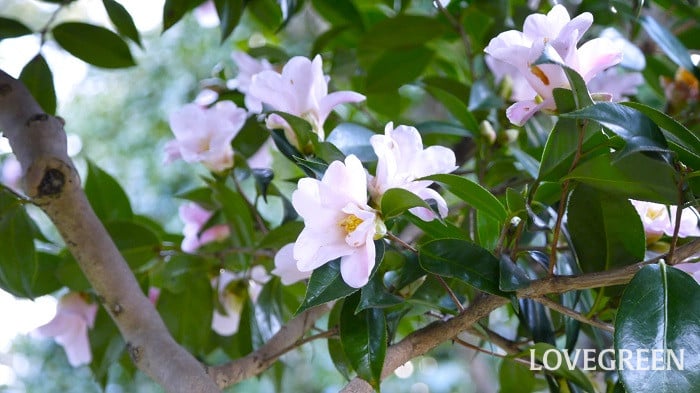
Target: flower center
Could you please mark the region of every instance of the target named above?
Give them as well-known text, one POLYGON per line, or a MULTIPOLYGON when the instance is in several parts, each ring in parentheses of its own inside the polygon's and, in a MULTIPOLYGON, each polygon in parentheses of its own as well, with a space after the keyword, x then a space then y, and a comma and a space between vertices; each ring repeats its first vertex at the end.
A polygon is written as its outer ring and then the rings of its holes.
POLYGON ((542 69, 537 66, 531 66, 530 69, 532 73, 533 74, 545 84, 543 85, 548 85, 551 83, 550 82, 547 76, 542 70, 542 69))
POLYGON ((339 226, 343 228, 345 230, 346 234, 349 234, 356 230, 356 229, 363 221, 363 220, 352 214, 350 215, 349 215, 339 222, 339 226))
POLYGON ((648 219, 654 220, 661 216, 663 212, 666 209, 663 207, 659 208, 648 208, 646 211, 646 215, 648 219))

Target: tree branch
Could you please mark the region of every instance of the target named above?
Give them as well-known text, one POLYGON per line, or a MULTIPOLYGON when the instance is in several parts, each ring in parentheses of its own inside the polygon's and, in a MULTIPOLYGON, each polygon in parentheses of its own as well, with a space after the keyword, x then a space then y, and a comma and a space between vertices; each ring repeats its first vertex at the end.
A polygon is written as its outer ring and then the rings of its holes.
POLYGON ((218 388, 199 362, 174 341, 151 302, 144 296, 133 274, 112 240, 92 209, 81 186, 79 176, 67 152, 63 120, 46 114, 22 83, 0 69, 0 127, 7 138, 24 171, 24 188, 29 198, 47 214, 57 228, 106 309, 117 325, 126 343, 130 355, 137 367, 171 393, 208 392, 219 392, 218 388))

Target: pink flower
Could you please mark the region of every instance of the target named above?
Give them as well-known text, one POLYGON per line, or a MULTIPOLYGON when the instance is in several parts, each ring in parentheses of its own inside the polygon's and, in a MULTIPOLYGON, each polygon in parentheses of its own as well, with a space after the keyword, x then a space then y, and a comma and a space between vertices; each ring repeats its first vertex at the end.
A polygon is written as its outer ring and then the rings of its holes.
POLYGON ((298 188, 292 195, 293 206, 303 219, 305 226, 294 244, 293 255, 299 271, 309 272, 334 259, 340 258, 341 277, 349 285, 358 289, 367 283, 375 262, 375 248, 373 240, 384 235, 386 230, 376 211, 367 205, 367 184, 366 171, 357 157, 349 155, 344 162, 336 161, 330 164, 321 180, 303 178, 298 183, 298 188))
POLYGON ((569 17, 567 10, 561 5, 555 5, 548 14, 532 14, 526 18, 522 32, 514 30, 503 32, 491 40, 485 51, 496 59, 514 66, 538 95, 528 100, 522 100, 508 108, 507 115, 510 121, 518 125, 522 125, 539 110, 554 111, 556 107, 552 95, 553 88, 570 88, 569 83, 561 67, 554 64, 533 65, 544 54, 545 44, 553 48, 553 60, 565 64, 579 73, 586 82, 593 78, 597 73, 616 64, 621 61, 621 52, 610 40, 602 38, 593 39, 585 43, 578 49, 576 45, 593 21, 592 15, 586 12, 573 19, 569 17))
POLYGON ((219 304, 224 308, 221 311, 215 307, 212 322, 212 329, 219 334, 223 336, 228 336, 232 335, 238 331, 240 323, 240 314, 243 308, 245 297, 244 291, 247 289, 248 293, 252 302, 255 303, 262 289, 262 287, 270 278, 264 268, 258 265, 252 268, 249 275, 237 274, 222 270, 218 279, 217 288, 219 299, 219 304))
POLYGON ((2 167, 2 183, 6 185, 9 188, 16 192, 21 192, 22 169, 19 162, 14 155, 9 155, 5 160, 2 167))
POLYGON ((685 272, 690 275, 699 283, 700 283, 700 263, 696 262, 694 263, 682 263, 674 265, 672 266, 674 267, 685 272))
POLYGON ((246 106, 251 113, 260 113, 262 110, 262 102, 250 93, 250 87, 254 76, 263 71, 273 70, 272 66, 267 59, 257 60, 246 53, 241 51, 233 51, 232 58, 238 69, 238 73, 235 78, 226 82, 229 89, 235 89, 243 93, 246 106))
MULTIPOLYGON (((647 243, 650 244, 660 239, 664 234, 668 236, 673 236, 677 210, 677 206, 668 206, 656 203, 643 201, 630 200, 640 217, 644 228, 647 239, 647 243)), ((698 228, 698 212, 693 208, 687 208, 682 211, 678 233, 678 237, 700 237, 700 228, 698 228)))
POLYGON ((56 315, 49 323, 36 329, 36 334, 43 337, 54 337, 55 341, 63 347, 66 353, 69 363, 74 367, 89 363, 92 358, 88 334, 88 329, 93 327, 97 311, 97 305, 87 303, 81 294, 73 292, 63 296, 58 303, 56 315))
MULTIPOLYGON (((417 129, 413 127, 401 125, 395 129, 390 121, 386 126, 384 135, 375 135, 370 138, 370 142, 378 158, 376 176, 369 178, 369 188, 372 199, 378 204, 382 196, 390 188, 403 188, 426 200, 433 199, 437 204, 439 213, 443 217, 447 215, 447 204, 440 194, 428 187, 434 182, 416 179, 434 174, 448 173, 457 169, 454 151, 441 146, 432 146, 424 149, 421 137, 417 129)), ((426 221, 434 219, 436 214, 431 210, 421 207, 409 209, 413 214, 426 221)))
POLYGON ((532 89, 532 88, 526 78, 519 72, 517 68, 508 63, 495 59, 494 57, 487 54, 484 59, 487 66, 492 73, 493 73, 495 82, 498 83, 507 78, 508 80, 511 93, 509 97, 511 101, 519 101, 530 100, 538 94, 532 89))
POLYGON ((636 94, 638 86, 645 82, 641 72, 620 73, 615 67, 601 72, 588 82, 587 86, 589 91, 593 93, 602 93, 609 94, 614 102, 626 100, 628 97, 636 94))
POLYGON ((294 243, 291 243, 284 246, 275 254, 274 259, 275 268, 271 272, 272 274, 280 277, 283 285, 290 285, 302 280, 304 280, 310 277, 311 273, 310 271, 301 272, 297 267, 293 252, 294 248, 294 243))
POLYGON ((231 101, 223 101, 208 109, 195 104, 188 104, 170 115, 170 125, 176 139, 168 143, 165 148, 167 157, 166 163, 176 158, 181 158, 187 162, 201 162, 210 170, 219 172, 233 167, 233 149, 230 143, 246 121, 246 110, 237 107, 231 101))
POLYGON ((192 202, 181 205, 179 209, 179 215, 181 219, 185 224, 183 230, 184 238, 182 242, 181 247, 184 252, 191 253, 195 252, 201 246, 208 243, 225 239, 230 235, 230 230, 228 226, 224 224, 215 225, 207 229, 200 233, 201 229, 211 217, 213 213, 204 209, 197 204, 192 202))
MULTIPOLYGON (((307 58, 300 56, 291 58, 283 68, 281 74, 272 70, 266 70, 253 75, 248 93, 258 100, 270 106, 275 110, 288 113, 305 119, 311 124, 314 131, 322 140, 325 135, 323 128, 323 124, 335 106, 345 103, 364 101, 365 96, 351 91, 341 91, 328 94, 328 79, 323 73, 321 56, 317 55, 312 61, 307 58)), ((267 127, 272 129, 279 128, 286 130, 288 139, 294 142, 293 133, 288 123, 280 116, 273 114, 267 117, 267 127)))
POLYGON ((213 0, 209 0, 196 7, 193 13, 196 19, 200 26, 207 28, 215 27, 219 25, 219 19, 217 11, 213 0))

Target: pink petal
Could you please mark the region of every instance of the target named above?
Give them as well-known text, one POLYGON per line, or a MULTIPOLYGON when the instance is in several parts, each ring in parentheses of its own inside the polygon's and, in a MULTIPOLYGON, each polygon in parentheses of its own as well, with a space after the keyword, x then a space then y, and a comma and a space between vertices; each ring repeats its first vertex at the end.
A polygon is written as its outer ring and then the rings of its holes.
POLYGON ((338 105, 348 103, 354 103, 363 101, 367 98, 359 93, 351 91, 337 91, 329 94, 321 98, 318 103, 319 124, 323 124, 332 110, 338 105))
POLYGON ((359 288, 367 284, 370 275, 375 263, 376 252, 373 240, 368 234, 364 247, 355 249, 353 253, 341 258, 341 275, 344 281, 350 286, 355 288, 359 288))
POLYGON ((622 53, 614 44, 611 40, 604 38, 597 38, 584 43, 578 50, 578 55, 580 63, 578 70, 584 80, 589 81, 597 74, 602 71, 619 63, 622 59, 622 53))
POLYGON ((304 272, 313 270, 332 260, 353 253, 354 249, 345 243, 344 236, 339 230, 335 230, 331 228, 326 232, 316 232, 305 228, 300 234, 295 242, 294 251, 294 258, 297 262, 297 269, 304 272))
POLYGON ((302 272, 297 268, 293 253, 294 247, 294 243, 291 243, 284 246, 275 254, 274 261, 275 267, 271 272, 271 273, 280 277, 283 285, 290 285, 302 280, 309 278, 312 272, 302 272))
POLYGON ((534 101, 520 101, 510 106, 506 111, 506 115, 509 120, 514 124, 518 126, 523 126, 527 120, 528 120, 544 106, 543 103, 538 104, 534 101))

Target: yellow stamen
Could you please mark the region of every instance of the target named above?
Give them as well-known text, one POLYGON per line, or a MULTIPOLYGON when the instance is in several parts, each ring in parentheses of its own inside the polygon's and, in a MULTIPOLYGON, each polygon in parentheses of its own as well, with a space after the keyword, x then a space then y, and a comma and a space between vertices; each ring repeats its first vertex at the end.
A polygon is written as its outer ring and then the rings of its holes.
POLYGON ((645 215, 650 219, 653 220, 657 219, 665 210, 665 207, 655 208, 648 208, 645 215))
POLYGON ((551 84, 547 76, 542 70, 542 69, 537 66, 531 66, 530 69, 532 73, 546 85, 547 85, 551 84))
POLYGON ((345 230, 346 234, 349 234, 353 232, 363 221, 363 220, 354 215, 351 214, 339 222, 339 226, 343 228, 345 230))

